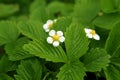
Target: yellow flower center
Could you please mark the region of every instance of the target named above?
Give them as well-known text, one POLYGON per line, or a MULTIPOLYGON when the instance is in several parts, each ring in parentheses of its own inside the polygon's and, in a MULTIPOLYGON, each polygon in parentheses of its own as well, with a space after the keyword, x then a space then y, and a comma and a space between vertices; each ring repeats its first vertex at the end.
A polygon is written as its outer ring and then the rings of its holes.
POLYGON ((58 35, 54 35, 53 37, 54 41, 58 41, 60 37, 58 35))
POLYGON ((95 30, 92 30, 90 33, 90 34, 95 35, 96 34, 95 30))

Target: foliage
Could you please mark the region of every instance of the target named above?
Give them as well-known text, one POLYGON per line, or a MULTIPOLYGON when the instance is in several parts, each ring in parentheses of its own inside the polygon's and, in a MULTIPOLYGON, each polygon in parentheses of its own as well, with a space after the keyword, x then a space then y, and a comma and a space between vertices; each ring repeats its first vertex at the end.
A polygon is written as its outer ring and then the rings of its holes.
MULTIPOLYGON (((0 0, 0 80, 120 80, 120 36, 120 0, 0 0), (54 21, 50 30, 62 31, 66 40, 57 47, 55 47, 50 44, 48 44, 46 40, 49 35, 49 33, 44 30, 43 26, 48 20, 54 20, 54 21), (86 35, 84 29, 87 28, 92 29, 100 36, 100 40, 89 39, 86 35)), ((94 31, 92 32, 94 35, 94 31)))

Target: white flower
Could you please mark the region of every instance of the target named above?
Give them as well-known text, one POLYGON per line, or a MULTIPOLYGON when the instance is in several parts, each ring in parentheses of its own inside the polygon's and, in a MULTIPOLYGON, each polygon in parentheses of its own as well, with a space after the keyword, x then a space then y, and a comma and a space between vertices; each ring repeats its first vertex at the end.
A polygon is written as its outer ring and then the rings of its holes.
POLYGON ((54 48, 55 47, 59 46, 60 42, 64 42, 65 41, 65 37, 63 36, 63 32, 62 31, 58 31, 56 32, 55 30, 51 30, 49 33, 49 38, 48 36, 47 41, 49 44, 53 44, 54 48))
POLYGON ((100 36, 95 32, 95 30, 90 29, 86 28, 84 29, 86 34, 86 35, 88 38, 92 38, 96 40, 100 40, 100 36))
POLYGON ((51 27, 53 26, 53 23, 57 21, 56 19, 54 20, 47 20, 47 21, 43 26, 43 27, 45 31, 45 32, 49 32, 51 27))

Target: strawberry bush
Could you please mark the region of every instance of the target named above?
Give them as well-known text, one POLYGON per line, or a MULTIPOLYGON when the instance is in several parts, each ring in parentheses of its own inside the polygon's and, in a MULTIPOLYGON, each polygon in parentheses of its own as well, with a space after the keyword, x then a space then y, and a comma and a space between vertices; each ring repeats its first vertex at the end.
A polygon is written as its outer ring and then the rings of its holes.
POLYGON ((0 80, 120 80, 120 0, 0 0, 0 80))

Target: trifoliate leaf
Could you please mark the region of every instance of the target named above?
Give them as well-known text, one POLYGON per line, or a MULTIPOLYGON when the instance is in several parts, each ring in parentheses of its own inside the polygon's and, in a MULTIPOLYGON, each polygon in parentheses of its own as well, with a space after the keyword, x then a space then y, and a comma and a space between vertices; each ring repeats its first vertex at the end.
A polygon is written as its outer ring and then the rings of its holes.
POLYGON ((42 71, 42 67, 38 59, 34 58, 26 60, 22 60, 19 66, 18 65, 17 74, 15 76, 15 80, 41 80, 42 71))
POLYGON ((13 42, 18 38, 19 34, 19 32, 16 26, 16 23, 11 21, 0 21, 0 45, 7 44, 5 43, 13 42))
POLYGON ((79 23, 87 24, 91 22, 93 20, 100 10, 100 1, 98 0, 88 0, 90 1, 86 0, 77 0, 76 3, 74 10, 74 14, 75 20, 76 18, 79 23))
POLYGON ((110 30, 113 28, 116 23, 120 22, 120 14, 117 14, 113 13, 115 14, 103 14, 103 15, 96 18, 93 22, 93 24, 94 24, 99 27, 102 28, 110 30))
POLYGON ((10 60, 14 61, 24 59, 30 57, 34 56, 32 55, 28 52, 24 50, 23 49, 23 45, 28 43, 28 41, 30 41, 28 38, 24 37, 22 38, 21 38, 14 42, 10 43, 5 46, 6 53, 7 53, 10 60))
POLYGON ((6 72, 15 70, 17 67, 18 62, 14 62, 10 61, 6 55, 2 56, 2 58, 0 60, 0 73, 6 73, 6 72))
POLYGON ((18 5, 8 4, 0 4, 0 18, 2 18, 10 16, 12 14, 13 14, 19 10, 19 6, 18 5))
POLYGON ((65 42, 66 49, 68 58, 71 60, 77 59, 80 58, 84 53, 85 55, 86 50, 87 52, 89 42, 88 39, 85 34, 84 30, 82 26, 76 24, 72 24, 67 30, 65 36, 66 39, 65 42))
POLYGON ((62 68, 61 66, 60 71, 57 76, 58 78, 58 80, 85 80, 83 79, 85 75, 85 68, 84 68, 82 63, 77 61, 75 62, 71 62, 73 63, 65 64, 62 68))
MULTIPOLYGON (((111 31, 108 38, 106 42, 105 49, 108 51, 106 52, 112 56, 113 56, 114 50, 115 52, 117 48, 118 48, 120 44, 120 23, 119 23, 115 25, 111 31)), ((114 56, 115 56, 115 55, 114 54, 114 56)))
POLYGON ((25 45, 24 48, 24 49, 32 54, 41 58, 44 58, 49 61, 58 62, 66 62, 67 58, 65 53, 61 46, 57 47, 57 48, 52 46, 45 41, 47 40, 41 40, 37 41, 34 41, 30 43, 25 45))
POLYGON ((45 35, 46 34, 43 28, 43 24, 42 24, 38 21, 30 21, 26 22, 20 22, 18 25, 18 27, 21 33, 28 37, 32 39, 37 40, 45 39, 46 38, 45 35))
POLYGON ((90 52, 86 53, 83 57, 83 62, 86 68, 86 70, 92 72, 99 71, 103 68, 107 68, 105 67, 109 65, 107 64, 111 61, 109 59, 110 57, 106 52, 104 49, 95 48, 97 49, 91 49, 90 52))
POLYGON ((9 76, 6 74, 0 73, 0 80, 15 80, 13 79, 9 76))

